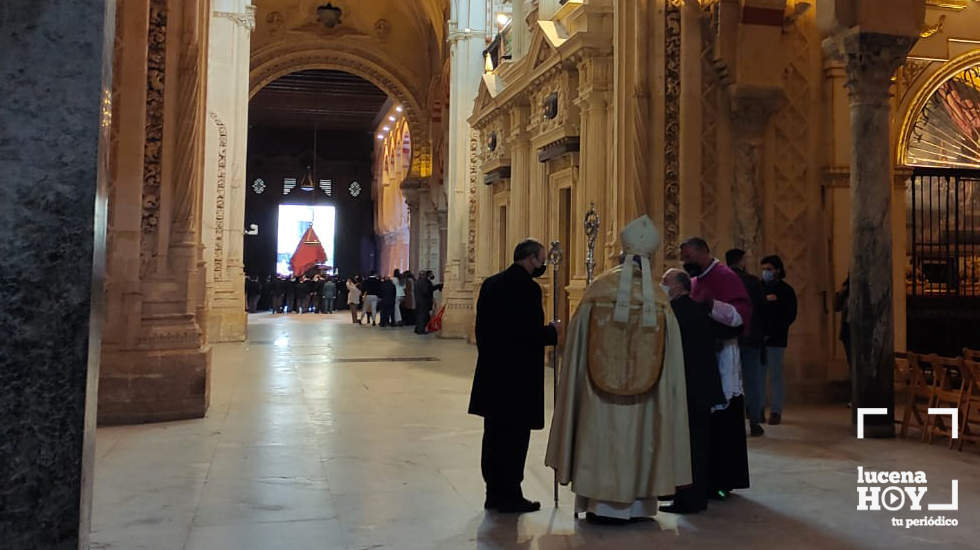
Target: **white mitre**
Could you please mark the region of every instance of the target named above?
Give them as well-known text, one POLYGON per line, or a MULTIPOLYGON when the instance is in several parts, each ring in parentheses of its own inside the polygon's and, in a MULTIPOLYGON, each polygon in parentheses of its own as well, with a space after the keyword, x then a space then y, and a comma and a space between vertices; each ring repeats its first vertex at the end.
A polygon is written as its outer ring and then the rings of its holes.
POLYGON ((633 256, 639 256, 641 265, 641 277, 643 302, 642 307, 642 327, 657 327, 657 319, 651 266, 650 259, 660 246, 660 235, 649 216, 644 215, 627 224, 621 232, 621 240, 625 257, 621 272, 613 319, 615 322, 626 323, 629 318, 629 313, 632 277, 633 271, 633 256))

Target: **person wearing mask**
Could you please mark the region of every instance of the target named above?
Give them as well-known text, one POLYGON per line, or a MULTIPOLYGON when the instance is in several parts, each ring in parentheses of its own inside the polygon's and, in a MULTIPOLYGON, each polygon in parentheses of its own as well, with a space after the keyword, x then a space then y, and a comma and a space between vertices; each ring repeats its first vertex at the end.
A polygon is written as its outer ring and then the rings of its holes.
POLYGON ((396 269, 395 268, 392 280, 396 290, 396 297, 394 309, 394 326, 401 326, 403 322, 403 317, 401 311, 405 296, 405 287, 404 278, 400 270, 396 269))
POLYGON ((765 256, 761 261, 764 300, 762 313, 765 327, 765 339, 766 369, 768 373, 770 396, 770 406, 769 425, 780 425, 784 398, 783 365, 784 354, 787 346, 789 328, 797 317, 797 299, 794 289, 785 282, 786 272, 781 258, 777 255, 765 256))
POLYGON ((681 334, 685 371, 691 458, 692 484, 677 489, 671 505, 661 507, 661 511, 684 514, 701 512, 707 508, 710 494, 711 418, 712 408, 725 403, 714 348, 714 331, 712 325, 711 310, 707 305, 693 301, 690 297, 691 279, 687 273, 678 269, 670 269, 662 276, 661 287, 667 295, 679 326, 681 334))
POLYGON ((381 289, 379 298, 380 312, 380 327, 394 326, 394 310, 396 302, 396 287, 393 281, 389 277, 385 276, 381 283, 381 289))
POLYGON ((434 292, 442 290, 443 284, 434 284, 434 273, 430 270, 425 270, 421 278, 416 284, 415 288, 416 306, 416 334, 426 334, 428 323, 431 317, 434 300, 434 292))
POLYGON ((404 273, 404 280, 405 284, 404 288, 405 296, 402 305, 403 309, 402 314, 403 321, 405 325, 411 326, 415 324, 415 312, 416 308, 415 295, 415 286, 416 282, 414 274, 410 271, 404 273))
MULTIPOLYGON (((485 509, 508 513, 532 512, 540 509, 540 504, 524 498, 521 486, 531 430, 544 428, 544 351, 546 346, 558 344, 560 323, 545 324, 541 288, 534 280, 546 272, 546 250, 540 242, 527 240, 517 246, 513 254, 514 262, 508 269, 486 279, 481 286, 476 309, 476 334, 478 355, 468 412, 483 417, 484 423, 481 457, 481 469, 486 485, 485 509)), ((420 313, 424 311, 424 303, 419 305, 420 313)), ((423 289, 431 295, 427 284, 423 289)), ((422 279, 428 282, 430 273, 422 279)))
POLYGON ((751 301, 753 314, 750 323, 738 338, 747 414, 749 419, 751 436, 760 436, 765 433, 761 425, 764 421, 763 409, 765 402, 765 372, 762 358, 764 329, 762 311, 763 299, 762 284, 759 278, 747 272, 745 268, 746 256, 745 250, 735 248, 726 252, 725 257, 726 263, 740 279, 751 301))
POLYGON ((369 277, 363 281, 362 287, 364 306, 364 312, 367 316, 367 321, 373 326, 377 326, 377 320, 376 316, 379 311, 379 304, 381 292, 381 282, 375 271, 372 271, 369 277))
POLYGON ((323 307, 322 311, 328 314, 334 313, 334 305, 337 294, 337 287, 333 277, 328 277, 323 284, 323 307))
POLYGON ((351 314, 353 324, 360 324, 359 315, 359 305, 361 298, 361 291, 355 277, 347 280, 346 285, 348 292, 348 297, 347 301, 351 314))

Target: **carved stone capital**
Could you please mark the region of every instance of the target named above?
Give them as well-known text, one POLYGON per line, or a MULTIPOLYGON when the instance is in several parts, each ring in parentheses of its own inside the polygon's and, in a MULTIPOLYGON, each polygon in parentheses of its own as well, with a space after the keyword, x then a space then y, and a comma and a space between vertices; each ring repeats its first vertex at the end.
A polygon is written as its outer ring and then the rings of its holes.
POLYGON ((904 62, 909 51, 916 41, 917 37, 891 35, 859 31, 855 29, 844 34, 838 38, 838 46, 845 62, 847 73, 847 84, 852 100, 863 103, 877 102, 886 107, 889 97, 892 78, 899 66, 904 62))
POLYGON ((736 86, 732 88, 731 99, 732 121, 736 135, 736 141, 746 140, 753 141, 758 141, 762 139, 770 118, 786 101, 785 94, 781 88, 767 87, 736 86))
POLYGON ((216 11, 212 12, 212 15, 217 18, 225 18, 242 27, 250 32, 254 30, 256 25, 255 14, 256 6, 251 4, 245 6, 245 13, 216 11))

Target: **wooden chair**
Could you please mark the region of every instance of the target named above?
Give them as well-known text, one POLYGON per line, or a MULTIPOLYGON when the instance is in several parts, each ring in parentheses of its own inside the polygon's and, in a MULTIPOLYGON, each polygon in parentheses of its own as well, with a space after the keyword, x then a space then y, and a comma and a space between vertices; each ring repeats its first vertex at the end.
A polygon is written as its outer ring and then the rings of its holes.
POLYGON ((908 353, 907 358, 906 384, 907 388, 904 404, 904 408, 899 436, 906 439, 910 427, 917 429, 921 432, 922 441, 926 439, 926 423, 928 418, 927 410, 932 400, 933 391, 932 384, 932 371, 931 366, 924 362, 922 354, 908 353))
MULTIPOLYGON (((962 451, 965 441, 980 443, 980 360, 963 359, 964 379, 964 389, 963 402, 960 411, 960 426, 958 450, 962 451)), ((967 356, 966 349, 963 356, 967 356)))
MULTIPOLYGON (((940 356, 934 354, 929 356, 927 360, 931 364, 933 372, 932 395, 929 407, 942 408, 951 408, 961 411, 963 406, 965 379, 962 357, 952 358, 940 356)), ((952 437, 954 426, 958 430, 959 426, 955 426, 949 418, 939 415, 929 415, 926 428, 927 441, 931 444, 936 434, 949 438, 948 447, 952 449, 955 441, 952 437)))

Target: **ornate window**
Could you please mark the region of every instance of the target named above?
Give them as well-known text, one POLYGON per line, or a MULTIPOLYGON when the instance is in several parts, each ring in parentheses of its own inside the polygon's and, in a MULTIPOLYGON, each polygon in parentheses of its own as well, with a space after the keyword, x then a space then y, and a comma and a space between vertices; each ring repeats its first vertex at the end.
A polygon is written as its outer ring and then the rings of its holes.
POLYGON ((266 185, 263 179, 257 178, 253 183, 252 188, 256 194, 262 194, 266 188, 266 185))
POLYGON ((358 197, 361 192, 361 185, 356 181, 354 181, 350 184, 349 189, 350 195, 355 198, 358 197))

